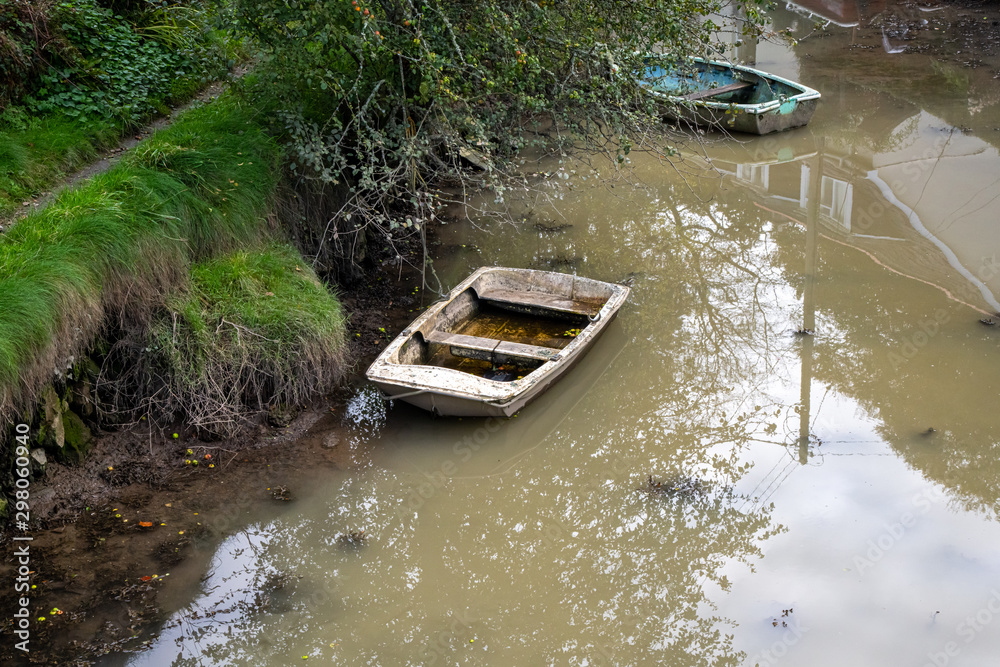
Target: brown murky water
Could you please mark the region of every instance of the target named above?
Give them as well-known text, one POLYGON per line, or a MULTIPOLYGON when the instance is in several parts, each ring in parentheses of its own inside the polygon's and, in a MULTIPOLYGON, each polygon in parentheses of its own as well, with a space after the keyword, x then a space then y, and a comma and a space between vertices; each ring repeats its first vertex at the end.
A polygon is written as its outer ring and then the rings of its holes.
POLYGON ((647 156, 633 156, 636 186, 599 182, 587 165, 566 162, 557 208, 513 202, 529 220, 522 234, 446 226, 443 243, 460 249, 438 262, 438 273, 453 285, 480 263, 553 268, 605 280, 634 279, 631 300, 586 360, 544 397, 509 422, 436 419, 400 404, 385 409, 371 391, 361 391, 352 408, 375 443, 372 464, 301 495, 284 516, 251 526, 222 543, 203 582, 147 651, 107 662, 136 665, 445 664, 478 665, 900 665, 995 665, 1000 651, 1000 432, 996 410, 1000 381, 1000 325, 994 325, 1000 292, 1000 91, 996 54, 976 53, 973 67, 945 41, 969 17, 949 8, 843 5, 827 29, 810 32, 806 9, 777 11, 774 21, 803 37, 798 46, 759 45, 757 66, 817 87, 825 95, 813 122, 803 130, 764 138, 710 139, 703 159, 687 159, 678 171, 647 156), (366 544, 345 546, 336 536, 364 527, 366 544))

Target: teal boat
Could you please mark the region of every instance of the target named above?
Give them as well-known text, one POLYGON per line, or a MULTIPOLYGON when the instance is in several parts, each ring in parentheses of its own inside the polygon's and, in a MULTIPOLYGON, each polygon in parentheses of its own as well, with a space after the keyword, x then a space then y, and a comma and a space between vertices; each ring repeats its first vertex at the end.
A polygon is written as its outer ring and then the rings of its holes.
POLYGON ((711 126, 732 131, 762 135, 806 125, 812 117, 821 95, 818 91, 775 75, 748 67, 697 58, 678 64, 669 63, 657 55, 649 55, 645 60, 639 83, 652 96, 662 102, 663 114, 676 120, 703 126, 711 126))

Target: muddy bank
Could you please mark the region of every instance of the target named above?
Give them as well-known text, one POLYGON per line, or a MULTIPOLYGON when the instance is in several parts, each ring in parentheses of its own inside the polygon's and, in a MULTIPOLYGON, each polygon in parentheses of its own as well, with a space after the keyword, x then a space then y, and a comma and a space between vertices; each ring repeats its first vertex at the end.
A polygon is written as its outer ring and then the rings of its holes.
MULTIPOLYGON (((342 402, 333 397, 325 405, 318 402, 285 429, 264 427, 249 443, 202 443, 182 435, 176 440, 156 434, 140 444, 145 453, 138 454, 140 431, 104 436, 83 468, 54 470, 43 484, 32 485, 42 512, 47 504, 56 517, 45 521, 52 528, 30 532, 32 578, 30 655, 18 656, 8 641, 0 654, 2 664, 83 664, 111 650, 122 649, 160 616, 159 596, 165 588, 190 586, 224 534, 239 526, 248 508, 273 502, 290 502, 303 475, 352 464, 352 453, 343 447, 337 433, 342 402), (200 460, 197 467, 183 463, 192 459, 200 460), (191 559, 191 567, 175 569, 191 559)), ((3 609, 16 609, 12 586, 2 590, 3 609)), ((3 579, 13 581, 15 573, 6 565, 3 579)), ((6 563, 12 563, 13 544, 8 544, 6 563)))
MULTIPOLYGON (((87 459, 77 467, 48 462, 44 477, 31 483, 30 581, 30 654, 19 652, 11 638, 0 646, 0 664, 84 665, 109 652, 140 646, 156 623, 174 610, 162 600, 185 599, 183 592, 195 587, 220 540, 246 523, 250 515, 259 516, 295 501, 296 489, 333 470, 363 465, 366 456, 345 409, 354 390, 348 387, 335 394, 321 397, 295 414, 273 413, 240 438, 205 443, 180 425, 157 429, 144 423, 116 433, 101 433, 87 459)), ((340 297, 349 315, 349 358, 354 361, 352 376, 355 383, 386 342, 410 320, 422 302, 433 302, 435 295, 419 296, 419 249, 415 246, 403 267, 388 260, 369 273, 367 282, 343 292, 340 297)), ((14 612, 20 595, 12 583, 0 588, 0 608, 11 611, 0 621, 3 637, 12 638, 14 612)), ((0 547, 5 552, 0 577, 9 583, 17 577, 15 551, 26 543, 12 541, 9 533, 0 547)))

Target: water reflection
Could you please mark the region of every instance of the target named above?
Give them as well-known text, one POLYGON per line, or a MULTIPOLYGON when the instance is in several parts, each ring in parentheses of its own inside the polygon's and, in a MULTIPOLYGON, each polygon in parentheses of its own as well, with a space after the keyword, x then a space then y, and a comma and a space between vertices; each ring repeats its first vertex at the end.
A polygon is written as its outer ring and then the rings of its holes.
MULTIPOLYGON (((737 489, 751 466, 741 458, 772 402, 761 389, 794 344, 781 309, 795 297, 783 279, 765 217, 736 219, 732 206, 704 198, 677 199, 677 188, 619 202, 629 212, 610 222, 586 216, 562 232, 538 231, 534 255, 540 261, 558 252, 581 257, 590 275, 636 279, 636 298, 570 377, 512 421, 443 420, 397 405, 377 433, 372 466, 299 501, 289 515, 224 544, 201 599, 178 616, 154 649, 132 664, 154 664, 172 654, 174 664, 284 664, 303 655, 359 664, 634 664, 638 659, 685 665, 741 665, 747 657, 732 642, 733 621, 716 611, 713 593, 730 588, 724 569, 740 562, 751 568, 761 555, 762 544, 782 530, 773 520, 767 487, 737 489), (646 492, 648 477, 689 479, 700 492, 660 494, 646 492), (370 537, 363 549, 343 550, 335 535, 363 527, 370 537), (192 618, 212 617, 211 625, 192 624, 192 618)), ((465 274, 462 258, 442 275, 465 274)), ((371 414, 360 395, 351 413, 371 414)), ((586 196, 569 206, 588 206, 586 196)), ((379 413, 362 425, 381 422, 379 413)))
MULTIPOLYGON (((831 23, 841 27, 854 27, 860 24, 860 12, 859 3, 855 0, 801 0, 797 2, 789 2, 785 3, 785 9, 804 17, 811 22, 830 24, 831 23)), ((873 4, 866 1, 865 6, 866 10, 873 4)))
MULTIPOLYGON (((733 182, 753 190, 760 200, 755 204, 804 227, 813 167, 823 169, 816 200, 820 222, 831 236, 872 254, 893 270, 911 274, 914 245, 930 266, 921 267, 921 274, 941 274, 935 285, 951 298, 976 307, 1000 310, 995 294, 1000 288, 1000 272, 995 265, 998 246, 993 230, 992 206, 1000 184, 1000 154, 995 148, 920 111, 879 137, 858 137, 848 146, 802 133, 788 140, 752 145, 753 156, 742 156, 730 146, 709 153, 712 165, 733 182)), ((750 152, 745 146, 739 152, 750 152)))
MULTIPOLYGON (((857 136, 846 148, 842 141, 827 141, 811 133, 709 151, 710 162, 726 182, 755 194, 754 205, 806 232, 790 246, 805 247, 804 329, 815 306, 813 267, 832 267, 832 275, 843 276, 843 267, 867 261, 893 277, 908 280, 907 294, 924 293, 914 299, 935 304, 916 312, 902 312, 894 289, 866 289, 849 281, 819 280, 819 309, 828 313, 837 335, 854 343, 835 346, 840 355, 823 354, 816 362, 817 375, 827 384, 841 389, 884 418, 887 440, 931 479, 949 484, 968 506, 993 511, 1000 493, 994 455, 982 456, 993 447, 988 419, 975 415, 963 391, 914 391, 959 368, 974 367, 983 347, 985 331, 977 320, 991 317, 1000 307, 996 298, 1000 277, 995 258, 1000 247, 990 204, 999 196, 1000 156, 994 147, 919 110, 884 134, 857 136), (832 255, 815 262, 816 234, 832 255), (871 304, 860 317, 853 305, 861 299, 871 304), (929 290, 945 297, 940 302, 925 293, 929 290), (820 171, 819 189, 811 176, 820 171), (970 461, 977 461, 977 471, 967 469, 970 461)), ((803 386, 812 366, 813 339, 803 340, 802 366, 803 386)), ((790 274, 801 271, 797 260, 786 258, 790 274)), ((981 375, 975 382, 993 386, 993 379, 981 375)), ((826 351, 823 337, 834 333, 820 330, 820 349, 826 351)), ((803 392, 802 405, 807 411, 808 395, 803 392)))
MULTIPOLYGON (((639 656, 657 656, 669 663, 697 665, 737 665, 743 663, 705 591, 729 587, 719 570, 730 558, 749 559, 759 554, 758 542, 774 532, 767 510, 719 483, 707 493, 673 497, 650 496, 639 490, 638 470, 692 467, 668 443, 667 437, 690 438, 690 433, 651 434, 636 441, 623 463, 621 451, 606 444, 618 435, 605 427, 589 443, 562 432, 518 467, 500 475, 453 477, 436 482, 413 502, 414 480, 409 474, 374 471, 326 490, 286 518, 232 537, 220 549, 199 600, 169 623, 157 645, 130 664, 208 665, 286 665, 304 656, 354 664, 521 664, 533 662, 632 664, 639 656), (346 524, 367 526, 372 538, 363 549, 343 549, 334 536, 346 524), (663 448, 655 467, 647 460, 649 447, 663 448)), ((582 405, 583 415, 592 415, 594 406, 582 405)), ((734 473, 720 464, 718 473, 734 473)))

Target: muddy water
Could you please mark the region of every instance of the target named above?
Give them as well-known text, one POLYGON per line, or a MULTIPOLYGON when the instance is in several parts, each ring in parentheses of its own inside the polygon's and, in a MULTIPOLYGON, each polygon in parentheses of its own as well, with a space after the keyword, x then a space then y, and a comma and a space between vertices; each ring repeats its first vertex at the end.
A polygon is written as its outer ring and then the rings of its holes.
POLYGON ((732 665, 987 665, 1000 654, 1000 472, 997 415, 1000 326, 979 323, 1000 309, 1000 233, 996 224, 1000 189, 1000 87, 992 78, 998 63, 967 67, 940 42, 964 15, 893 6, 853 27, 812 30, 804 9, 777 12, 774 23, 801 36, 797 47, 762 44, 753 53, 759 66, 819 88, 825 97, 809 128, 777 136, 734 140, 715 137, 676 170, 651 155, 632 154, 633 181, 602 182, 583 162, 527 164, 556 203, 510 202, 525 222, 520 234, 455 224, 444 228, 437 272, 451 286, 481 263, 556 269, 606 280, 633 279, 633 294, 617 320, 584 361, 554 389, 510 421, 436 419, 401 404, 387 407, 363 387, 351 407, 361 440, 373 443, 370 465, 300 491, 285 515, 254 524, 222 543, 194 599, 172 617, 150 649, 106 664, 157 665, 421 664, 732 665), (363 528, 361 544, 337 537, 363 528))

